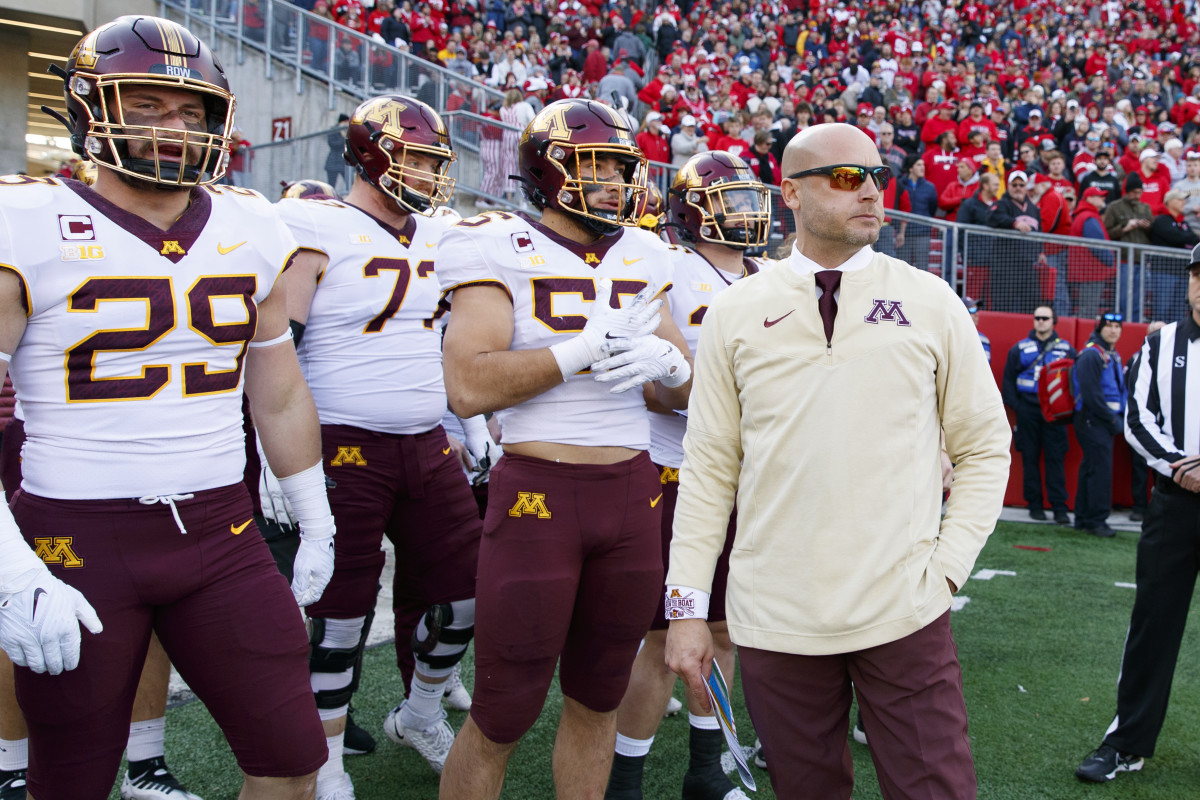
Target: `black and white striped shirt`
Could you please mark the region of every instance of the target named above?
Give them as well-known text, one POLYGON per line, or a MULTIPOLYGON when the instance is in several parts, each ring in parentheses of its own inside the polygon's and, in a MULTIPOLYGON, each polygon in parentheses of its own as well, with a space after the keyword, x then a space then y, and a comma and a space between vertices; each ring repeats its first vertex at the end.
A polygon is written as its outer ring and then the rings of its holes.
POLYGON ((1189 315, 1185 320, 1169 324, 1147 338, 1131 367, 1127 381, 1129 395, 1125 424, 1125 436, 1130 445, 1143 456, 1151 468, 1168 477, 1172 475, 1171 464, 1189 456, 1200 455, 1200 325, 1189 315))

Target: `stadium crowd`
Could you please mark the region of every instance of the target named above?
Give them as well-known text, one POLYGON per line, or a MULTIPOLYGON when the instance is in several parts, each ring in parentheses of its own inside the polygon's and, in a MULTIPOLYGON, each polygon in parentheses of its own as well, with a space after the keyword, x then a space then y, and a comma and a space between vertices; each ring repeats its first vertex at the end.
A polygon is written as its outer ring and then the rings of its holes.
MULTIPOLYGON (((930 0, 921 3, 876 1, 859 8, 828 0, 769 2, 615 2, 465 0, 394 3, 390 0, 296 0, 305 9, 461 75, 443 110, 477 112, 520 130, 547 103, 565 97, 592 97, 621 105, 638 123, 637 143, 652 161, 677 166, 697 152, 722 149, 745 158, 762 183, 778 186, 783 148, 796 132, 819 122, 847 122, 869 133, 899 179, 886 205, 936 219, 1134 244, 1189 248, 1200 240, 1200 33, 1196 3, 1024 0, 1010 4, 930 0), (495 101, 472 85, 486 85, 505 92, 495 101)), ((1030 254, 1006 281, 1036 287, 1035 269, 1057 268, 1057 297, 1037 297, 1033 289, 980 298, 987 308, 1026 312, 1034 302, 1053 299, 1057 311, 1091 316, 1108 297, 1096 290, 1118 276, 1112 251, 1099 248, 1030 254)), ((400 84, 399 64, 383 49, 366 52, 356 38, 310 22, 303 27, 305 58, 342 81, 361 82, 368 58, 370 82, 382 90, 400 84)), ((506 158, 516 138, 498 128, 479 131, 497 155, 479 187, 486 194, 520 200, 506 158)), ((935 233, 920 225, 894 242, 897 255, 921 263, 935 233)), ((265 14, 254 1, 246 3, 246 28, 261 37, 265 14)), ((1157 295, 1175 297, 1180 287, 1163 285, 1157 295)), ((936 265, 944 249, 935 244, 929 260, 936 265)))

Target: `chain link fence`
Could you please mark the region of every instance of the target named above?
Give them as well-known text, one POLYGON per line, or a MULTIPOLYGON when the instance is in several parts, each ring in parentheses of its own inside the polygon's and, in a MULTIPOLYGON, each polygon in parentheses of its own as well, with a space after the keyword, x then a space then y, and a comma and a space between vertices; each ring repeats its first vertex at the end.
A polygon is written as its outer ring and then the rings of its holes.
MULTIPOLYGON (((975 298, 981 309, 1028 314, 1038 305, 1052 306, 1059 316, 1094 317, 1100 310, 1118 310, 1132 321, 1171 320, 1187 313, 1186 288, 1190 251, 975 226, 890 210, 875 249, 941 276, 961 294, 975 298)), ((518 184, 507 177, 517 173, 517 146, 521 130, 486 116, 457 109, 444 114, 458 158, 450 170, 456 181, 454 207, 466 217, 481 208, 526 209, 518 184)), ((274 198, 280 193, 280 182, 315 177, 335 185, 339 192, 347 191, 353 176, 341 159, 342 129, 334 129, 252 148, 249 171, 238 176, 246 185, 274 198)), ((794 219, 781 200, 779 187, 770 187, 773 209, 769 243, 761 254, 769 258, 785 258, 795 238, 794 219)), ((665 196, 677 168, 651 161, 650 178, 665 196)), ((485 97, 470 97, 467 102, 486 102, 485 97)))

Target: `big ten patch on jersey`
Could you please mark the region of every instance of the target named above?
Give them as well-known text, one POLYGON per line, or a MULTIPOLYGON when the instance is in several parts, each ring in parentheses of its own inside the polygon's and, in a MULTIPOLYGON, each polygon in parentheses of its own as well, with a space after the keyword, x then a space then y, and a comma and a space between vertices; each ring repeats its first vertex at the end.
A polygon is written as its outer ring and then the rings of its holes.
POLYGON ((11 364, 15 382, 20 385, 30 439, 24 450, 23 470, 29 491, 51 497, 141 496, 152 490, 191 491, 239 482, 244 459, 241 426, 241 390, 248 343, 256 335, 259 307, 294 252, 294 241, 266 200, 250 190, 193 189, 189 208, 166 232, 106 201, 87 186, 71 181, 19 182, 11 178, 0 181, 0 261, 20 276, 29 313, 27 328, 11 364), (60 469, 65 456, 73 469, 60 469), (117 494, 96 494, 98 486, 117 494))
POLYGON ((711 304, 716 297, 738 279, 758 271, 759 264, 748 258, 741 263, 739 272, 733 273, 718 268, 697 252, 686 247, 671 246, 675 266, 674 284, 670 297, 672 314, 694 356, 699 342, 700 327, 711 304))
POLYGON ((446 408, 441 359, 439 289, 436 273, 437 244, 442 231, 457 219, 409 215, 402 228, 395 228, 352 205, 328 199, 284 199, 276 206, 301 247, 323 253, 329 259, 316 285, 298 355, 323 424, 345 424, 388 433, 422 433, 437 425, 446 408))
MULTIPOLYGON (((575 243, 528 217, 502 212, 489 212, 464 220, 448 230, 439 243, 439 279, 452 304, 455 288, 487 284, 501 288, 513 302, 514 330, 510 350, 542 349, 582 331, 597 301, 625 307, 648 284, 663 293, 672 287, 673 264, 669 246, 647 231, 627 228, 588 244, 575 243), (606 299, 598 298, 597 283, 602 277, 612 280, 613 295, 606 299)), ((499 414, 506 441, 551 441, 569 444, 623 446, 646 449, 649 442, 648 420, 640 392, 613 394, 584 370, 539 396, 499 414)))

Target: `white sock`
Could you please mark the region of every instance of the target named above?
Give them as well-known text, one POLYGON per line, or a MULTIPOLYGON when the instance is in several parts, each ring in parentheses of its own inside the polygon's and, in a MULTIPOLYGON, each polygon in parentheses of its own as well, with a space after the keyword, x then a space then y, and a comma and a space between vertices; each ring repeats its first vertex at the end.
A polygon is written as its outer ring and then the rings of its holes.
POLYGON ((631 757, 637 757, 646 756, 649 752, 655 737, 653 736, 647 739, 635 739, 618 733, 616 737, 615 750, 615 754, 631 757))
POLYGON ((325 764, 320 767, 317 776, 316 797, 332 793, 332 792, 343 785, 344 768, 343 763, 343 740, 344 734, 340 733, 333 736, 327 736, 328 759, 325 764))
POLYGON ((28 766, 28 738, 14 740, 0 739, 0 770, 11 771, 26 770, 28 766))
POLYGON ((445 681, 437 683, 430 683, 414 673, 409 696, 401 711, 401 722, 404 727, 426 730, 441 720, 445 713, 440 703, 445 691, 445 681))
POLYGON ((164 756, 165 716, 159 718, 131 723, 126 753, 129 762, 143 761, 164 756))
POLYGON ((689 726, 703 730, 720 730, 719 722, 714 715, 706 715, 700 716, 689 712, 689 726))

